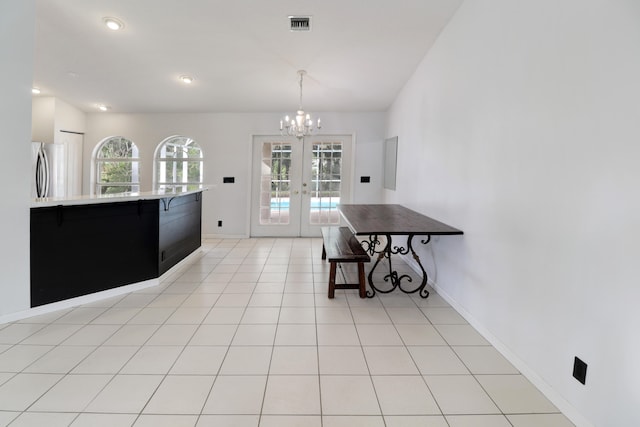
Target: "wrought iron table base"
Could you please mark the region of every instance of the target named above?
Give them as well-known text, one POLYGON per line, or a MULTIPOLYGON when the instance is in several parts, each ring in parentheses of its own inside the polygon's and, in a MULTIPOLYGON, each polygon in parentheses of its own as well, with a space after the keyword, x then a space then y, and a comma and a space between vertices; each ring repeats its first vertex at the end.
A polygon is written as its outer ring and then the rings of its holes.
MULTIPOLYGON (((419 293, 420 297, 425 298, 429 297, 429 292, 426 288, 428 278, 427 273, 422 265, 419 257, 413 249, 412 242, 414 234, 408 234, 406 247, 394 245, 390 234, 383 234, 386 238, 386 243, 382 251, 377 248, 382 245, 377 235, 370 235, 368 240, 362 242, 364 248, 371 256, 378 255, 376 260, 368 275, 368 279, 370 290, 367 290, 367 298, 373 298, 377 292, 385 294, 398 289, 402 292, 408 294, 419 293), (413 289, 406 289, 403 285, 403 280, 409 283, 414 281, 408 274, 399 275, 397 271, 393 269, 391 255, 406 255, 410 253, 420 268, 422 273, 422 280, 420 284, 413 289), (388 258, 389 270, 389 274, 384 276, 384 282, 391 282, 392 288, 385 290, 377 288, 374 284, 373 275, 378 265, 384 258, 388 258)), ((432 235, 428 235, 427 239, 419 241, 426 246, 430 241, 432 235)))

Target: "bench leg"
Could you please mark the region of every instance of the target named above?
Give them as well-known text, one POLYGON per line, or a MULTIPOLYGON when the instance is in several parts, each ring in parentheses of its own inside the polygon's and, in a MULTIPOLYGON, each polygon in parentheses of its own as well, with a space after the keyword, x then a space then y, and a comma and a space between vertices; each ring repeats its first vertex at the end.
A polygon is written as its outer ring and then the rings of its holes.
POLYGON ((359 288, 359 294, 360 298, 366 298, 365 276, 364 267, 364 263, 362 262, 358 262, 358 266, 359 288))
POLYGON ((328 294, 328 298, 333 299, 335 294, 335 286, 336 272, 336 268, 337 262, 331 262, 330 265, 330 274, 329 279, 328 294))

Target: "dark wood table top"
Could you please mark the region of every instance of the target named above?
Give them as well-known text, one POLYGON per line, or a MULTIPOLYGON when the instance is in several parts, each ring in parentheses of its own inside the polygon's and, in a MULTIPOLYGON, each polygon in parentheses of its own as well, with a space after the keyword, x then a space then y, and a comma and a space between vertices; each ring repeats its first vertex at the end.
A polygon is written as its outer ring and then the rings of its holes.
POLYGON ((419 235, 461 235, 462 231, 398 204, 339 204, 338 208, 350 229, 357 235, 373 235, 377 234, 384 235, 406 235, 410 234, 419 235))

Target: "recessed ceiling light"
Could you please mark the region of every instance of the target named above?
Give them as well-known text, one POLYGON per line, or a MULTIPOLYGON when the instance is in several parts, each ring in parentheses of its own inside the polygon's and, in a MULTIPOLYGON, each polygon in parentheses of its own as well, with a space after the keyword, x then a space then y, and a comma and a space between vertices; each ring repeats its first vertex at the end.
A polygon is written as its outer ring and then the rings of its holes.
POLYGON ((32 87, 32 94, 36 94, 36 95, 41 93, 41 90, 40 89, 36 87, 32 87))
POLYGON ((179 79, 180 81, 186 84, 192 84, 195 79, 192 77, 187 75, 183 75, 179 77, 179 79))
POLYGON ((105 112, 109 110, 111 108, 108 106, 103 104, 99 104, 95 106, 101 111, 105 112))
POLYGON ((104 18, 103 19, 103 23, 111 30, 116 31, 120 30, 124 27, 124 23, 120 20, 116 18, 110 17, 106 17, 104 18))

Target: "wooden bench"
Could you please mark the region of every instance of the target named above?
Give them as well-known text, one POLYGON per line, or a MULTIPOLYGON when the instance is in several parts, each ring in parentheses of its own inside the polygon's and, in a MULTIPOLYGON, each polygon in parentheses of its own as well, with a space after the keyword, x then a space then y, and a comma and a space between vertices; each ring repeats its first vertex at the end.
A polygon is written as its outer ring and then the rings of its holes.
POLYGON ((328 298, 334 298, 335 289, 359 289, 359 295, 362 299, 366 297, 364 263, 370 261, 370 257, 362 247, 360 243, 352 233, 348 227, 322 227, 321 230, 323 238, 322 260, 327 259, 330 263, 330 272, 328 294, 328 298), (357 263, 359 283, 355 284, 335 284, 337 263, 357 263))

